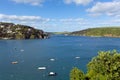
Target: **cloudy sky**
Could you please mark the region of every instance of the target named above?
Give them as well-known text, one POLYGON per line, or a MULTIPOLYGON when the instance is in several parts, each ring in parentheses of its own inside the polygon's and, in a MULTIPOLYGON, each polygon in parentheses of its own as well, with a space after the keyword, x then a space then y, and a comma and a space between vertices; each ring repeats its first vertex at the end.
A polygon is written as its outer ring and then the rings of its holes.
POLYGON ((113 26, 120 26, 120 0, 0 0, 0 22, 14 22, 12 23, 27 25, 44 30, 45 31, 53 32, 62 31, 76 31, 84 29, 96 27, 113 26))

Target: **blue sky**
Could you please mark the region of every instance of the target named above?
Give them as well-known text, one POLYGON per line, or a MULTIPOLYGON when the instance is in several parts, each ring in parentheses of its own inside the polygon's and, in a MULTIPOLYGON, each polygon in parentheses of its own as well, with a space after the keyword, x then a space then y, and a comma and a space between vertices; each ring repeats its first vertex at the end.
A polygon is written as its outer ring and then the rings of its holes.
POLYGON ((12 22, 16 24, 20 24, 27 25, 50 32, 54 32, 69 31, 76 31, 86 29, 88 28, 110 26, 120 26, 120 0, 1 0, 0 3, 0 22, 12 22))

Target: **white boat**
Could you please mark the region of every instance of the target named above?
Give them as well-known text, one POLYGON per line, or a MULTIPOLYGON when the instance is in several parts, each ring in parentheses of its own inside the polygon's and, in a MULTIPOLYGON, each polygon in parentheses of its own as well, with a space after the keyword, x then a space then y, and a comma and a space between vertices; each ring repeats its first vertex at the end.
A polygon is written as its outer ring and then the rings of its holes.
POLYGON ((12 61, 14 62, 10 62, 13 64, 18 64, 18 61, 12 61))
POLYGON ((25 50, 22 49, 19 51, 23 52, 25 50))
POLYGON ((47 68, 45 67, 38 67, 39 70, 45 70, 47 68))
POLYGON ((56 76, 58 74, 54 72, 49 72, 48 76, 56 76))
POLYGON ((6 40, 10 38, 2 38, 6 40))
POLYGON ((51 58, 50 61, 55 61, 55 59, 51 58))
POLYGON ((78 59, 81 57, 78 56, 74 58, 78 59))

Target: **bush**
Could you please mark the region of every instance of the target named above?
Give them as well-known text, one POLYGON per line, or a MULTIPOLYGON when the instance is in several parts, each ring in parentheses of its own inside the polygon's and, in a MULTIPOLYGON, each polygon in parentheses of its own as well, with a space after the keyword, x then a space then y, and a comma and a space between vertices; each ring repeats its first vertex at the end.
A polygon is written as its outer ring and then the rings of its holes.
POLYGON ((74 67, 71 71, 70 76, 70 80, 84 80, 84 73, 76 67, 74 67))
MULTIPOLYGON (((120 80, 120 54, 115 50, 111 51, 102 51, 98 52, 98 56, 94 57, 88 64, 88 70, 86 74, 86 77, 83 79, 86 80, 120 80)), ((81 78, 84 77, 85 76, 83 73, 83 76, 81 76, 81 78)), ((82 80, 80 79, 75 79, 78 80, 82 80)), ((80 74, 82 73, 79 73, 76 75, 80 74)), ((71 74, 73 74, 72 72, 71 74)))

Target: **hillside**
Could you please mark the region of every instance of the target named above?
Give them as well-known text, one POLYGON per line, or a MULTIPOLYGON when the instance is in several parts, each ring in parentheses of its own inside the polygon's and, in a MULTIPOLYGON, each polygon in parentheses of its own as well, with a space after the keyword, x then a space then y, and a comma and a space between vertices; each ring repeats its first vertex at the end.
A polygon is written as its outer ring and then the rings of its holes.
POLYGON ((64 32, 48 32, 52 35, 66 35, 70 34, 70 32, 66 32, 68 31, 64 32))
POLYGON ((48 36, 48 34, 41 30, 39 30, 29 26, 23 25, 18 24, 16 25, 12 23, 10 23, 0 22, 0 39, 41 39, 49 37, 48 36))
POLYGON ((77 31, 70 33, 70 35, 81 36, 89 36, 102 37, 120 37, 120 27, 104 27, 102 28, 90 28, 85 30, 77 31))

